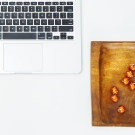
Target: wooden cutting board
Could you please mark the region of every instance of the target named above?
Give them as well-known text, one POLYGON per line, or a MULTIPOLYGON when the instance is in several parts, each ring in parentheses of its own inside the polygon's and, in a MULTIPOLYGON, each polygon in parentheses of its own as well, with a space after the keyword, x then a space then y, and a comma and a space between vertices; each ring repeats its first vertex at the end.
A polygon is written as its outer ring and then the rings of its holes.
MULTIPOLYGON (((135 42, 92 42, 91 45, 91 84, 92 106, 92 124, 95 126, 135 126, 135 90, 133 91, 130 90, 129 87, 122 84, 121 81, 125 76, 126 73, 129 69, 129 64, 135 64, 135 42), (116 103, 115 103, 110 100, 111 94, 110 90, 112 86, 117 86, 119 90, 118 96, 120 100, 116 103), (126 111, 122 114, 118 113, 116 108, 121 105, 122 105, 126 107, 126 111)), ((135 82, 135 78, 131 78, 133 79, 131 80, 135 82)))

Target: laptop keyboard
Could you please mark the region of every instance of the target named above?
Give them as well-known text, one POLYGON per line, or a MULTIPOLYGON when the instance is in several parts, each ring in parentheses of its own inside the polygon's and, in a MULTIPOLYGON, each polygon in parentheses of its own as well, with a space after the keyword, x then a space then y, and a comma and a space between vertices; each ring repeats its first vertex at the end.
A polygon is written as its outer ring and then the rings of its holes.
POLYGON ((73 6, 73 2, 67 2, 69 1, 65 2, 0 2, 0 39, 23 39, 44 40, 73 40, 74 38, 74 22, 73 17, 74 19, 73 6))

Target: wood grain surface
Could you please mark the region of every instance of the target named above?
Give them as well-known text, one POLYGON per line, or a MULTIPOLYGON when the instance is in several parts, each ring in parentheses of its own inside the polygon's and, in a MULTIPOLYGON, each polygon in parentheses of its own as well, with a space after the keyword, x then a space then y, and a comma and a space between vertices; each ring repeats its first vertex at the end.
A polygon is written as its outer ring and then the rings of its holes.
MULTIPOLYGON (((128 70, 129 63, 130 64, 131 64, 135 63, 135 43, 133 42, 92 42, 91 45, 91 85, 92 107, 92 125, 95 126, 135 126, 135 91, 131 91, 128 86, 122 85, 121 81, 125 76, 125 75, 128 70), (119 97, 119 101, 117 103, 113 103, 110 99, 111 94, 110 89, 113 86, 117 86, 119 90, 118 97, 119 97), (119 105, 123 105, 127 108, 124 114, 120 114, 116 111, 119 105)), ((135 77, 131 80, 135 82, 135 77)))

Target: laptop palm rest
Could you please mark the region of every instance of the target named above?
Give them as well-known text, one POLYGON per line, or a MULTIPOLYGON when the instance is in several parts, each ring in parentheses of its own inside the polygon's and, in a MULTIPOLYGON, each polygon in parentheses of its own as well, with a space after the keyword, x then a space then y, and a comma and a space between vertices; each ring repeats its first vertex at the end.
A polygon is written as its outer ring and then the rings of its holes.
POLYGON ((3 67, 4 71, 8 72, 21 73, 26 73, 37 72, 42 71, 43 66, 43 51, 42 44, 24 44, 18 43, 20 44, 4 44, 4 65, 3 67))

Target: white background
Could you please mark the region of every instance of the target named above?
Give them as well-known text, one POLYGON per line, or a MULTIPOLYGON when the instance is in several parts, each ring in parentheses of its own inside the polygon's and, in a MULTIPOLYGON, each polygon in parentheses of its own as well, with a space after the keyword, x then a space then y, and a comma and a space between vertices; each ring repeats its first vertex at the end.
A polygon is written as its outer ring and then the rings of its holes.
POLYGON ((82 0, 82 35, 83 39, 82 50, 82 72, 79 74, 67 74, 59 75, 61 74, 38 75, 0 75, 0 135, 91 135, 98 135, 119 134, 126 135, 129 133, 130 135, 134 134, 135 128, 125 128, 103 127, 91 127, 91 113, 90 80, 90 42, 94 40, 97 41, 135 41, 135 4, 134 0, 82 0))

